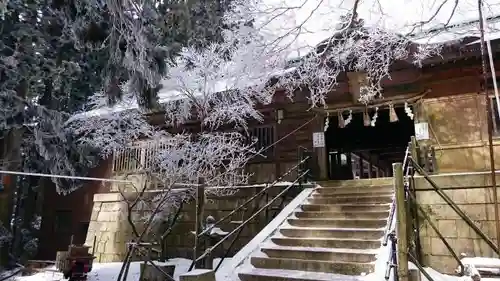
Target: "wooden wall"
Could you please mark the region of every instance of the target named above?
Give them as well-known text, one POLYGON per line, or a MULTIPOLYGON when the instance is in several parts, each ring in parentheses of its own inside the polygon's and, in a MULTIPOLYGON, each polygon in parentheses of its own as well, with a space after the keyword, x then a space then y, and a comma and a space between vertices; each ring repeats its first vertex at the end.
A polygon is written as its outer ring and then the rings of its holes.
MULTIPOLYGON (((54 260, 56 252, 67 248, 70 242, 72 234, 74 237, 74 243, 84 243, 88 225, 91 216, 94 194, 108 192, 109 190, 109 183, 93 181, 85 182, 83 186, 77 190, 67 195, 58 194, 53 183, 49 180, 42 190, 43 204, 42 222, 39 237, 39 246, 37 255, 37 259, 54 260), (64 231, 57 229, 56 224, 57 216, 61 213, 67 213, 67 219, 64 223, 64 231)), ((89 177, 104 178, 111 178, 111 161, 105 159, 100 166, 91 170, 89 177)))
MULTIPOLYGON (((320 130, 318 120, 322 120, 322 117, 311 110, 307 101, 303 98, 305 94, 298 94, 297 98, 291 101, 284 97, 284 93, 277 93, 277 97, 273 105, 266 108, 269 112, 262 125, 274 126, 275 131, 274 139, 276 143, 273 149, 273 154, 266 158, 258 157, 251 160, 247 167, 247 171, 253 174, 250 179, 250 183, 264 183, 275 180, 297 164, 299 160, 298 155, 298 150, 300 146, 312 151, 312 138, 313 132, 320 130), (277 114, 277 110, 283 110, 284 119, 278 122, 276 118, 277 114)), ((296 173, 292 173, 284 178, 285 181, 292 181, 297 177, 296 173)))
MULTIPOLYGON (((490 169, 490 162, 488 142, 486 97, 481 87, 482 82, 479 65, 457 69, 433 72, 425 82, 426 87, 432 91, 420 104, 416 116, 418 122, 423 121, 429 124, 430 141, 421 141, 425 145, 430 145, 435 148, 438 171, 445 172, 483 171, 490 169)), ((497 133, 494 137, 495 165, 500 166, 500 140, 497 133)))

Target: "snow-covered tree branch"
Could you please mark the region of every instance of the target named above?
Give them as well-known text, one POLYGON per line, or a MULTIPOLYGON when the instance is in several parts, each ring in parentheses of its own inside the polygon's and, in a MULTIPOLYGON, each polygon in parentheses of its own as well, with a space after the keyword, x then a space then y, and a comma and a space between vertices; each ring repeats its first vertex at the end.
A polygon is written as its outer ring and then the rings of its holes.
MULTIPOLYGON (((443 1, 420 0, 415 2, 372 0, 276 0, 176 1, 113 0, 47 1, 26 5, 21 1, 0 0, 0 123, 1 135, 6 144, 2 163, 20 162, 21 155, 13 155, 23 144, 36 154, 32 161, 18 169, 68 175, 85 175, 103 159, 110 157, 118 150, 145 139, 161 144, 149 159, 153 164, 143 168, 143 172, 159 183, 156 197, 143 197, 144 201, 160 207, 161 217, 192 193, 192 186, 182 195, 173 196, 172 189, 176 184, 194 185, 200 177, 205 178, 208 185, 229 187, 246 182, 245 165, 256 153, 246 131, 249 120, 262 121, 257 105, 269 103, 277 89, 285 89, 291 99, 299 92, 309 98, 311 107, 326 106, 326 96, 334 91, 347 72, 360 72, 366 74, 366 83, 361 89, 360 102, 367 104, 383 95, 383 81, 390 78, 392 64, 399 60, 419 67, 427 58, 439 54, 443 42, 460 36, 442 37, 442 31, 469 34, 471 30, 455 29, 458 23, 477 18, 477 5, 469 0, 443 1), (171 129, 187 122, 194 122, 198 127, 196 133, 174 133, 171 129), (149 113, 163 114, 165 132, 150 124, 149 113), (23 135, 20 142, 10 137, 23 135), (89 106, 94 110, 82 114, 89 106), (237 130, 223 131, 229 127, 237 130)), ((53 179, 60 193, 67 193, 78 187, 81 182, 53 179)), ((143 187, 136 187, 139 194, 143 187)))

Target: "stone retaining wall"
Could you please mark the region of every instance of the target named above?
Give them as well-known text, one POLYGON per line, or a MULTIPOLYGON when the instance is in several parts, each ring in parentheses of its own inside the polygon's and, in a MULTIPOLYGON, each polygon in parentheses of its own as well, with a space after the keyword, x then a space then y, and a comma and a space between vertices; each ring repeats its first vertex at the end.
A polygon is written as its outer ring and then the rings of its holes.
MULTIPOLYGON (((430 177, 442 188, 445 188, 444 192, 456 203, 461 210, 471 218, 482 231, 496 243, 496 227, 494 214, 493 193, 491 186, 491 176, 488 172, 480 175, 452 175, 443 174, 430 177)), ((458 255, 464 252, 467 256, 492 257, 496 256, 490 248, 458 214, 433 190, 431 185, 423 178, 416 178, 417 200, 428 213, 438 229, 458 255)), ((421 217, 420 237, 424 264, 444 273, 453 273, 458 265, 434 230, 421 217)), ((497 175, 497 182, 500 183, 500 177, 497 175)))
MULTIPOLYGON (((93 210, 86 241, 87 246, 93 245, 94 236, 96 239, 96 245, 95 254, 98 262, 109 262, 122 261, 126 252, 126 242, 133 237, 131 228, 127 221, 127 210, 126 205, 122 200, 121 194, 117 193, 95 194, 93 210)), ((167 257, 177 257, 192 258, 193 236, 190 232, 194 230, 195 218, 195 205, 193 201, 183 206, 178 222, 167 239, 167 257)), ((236 192, 230 195, 217 197, 208 195, 205 207, 205 216, 212 215, 217 220, 228 214, 261 190, 263 186, 237 188, 236 192)), ((274 210, 262 213, 245 227, 229 252, 230 257, 245 245, 264 228, 271 219, 273 214, 280 211, 279 206, 282 199, 278 199, 272 205, 274 210)), ((238 212, 231 217, 228 221, 220 226, 224 231, 231 231, 239 225, 235 222, 249 217, 253 211, 263 206, 267 201, 284 189, 287 185, 278 185, 270 189, 268 198, 264 197, 258 202, 249 204, 246 213, 238 212)), ((291 201, 300 190, 297 188, 290 193, 282 207, 291 201)), ((231 237, 216 254, 222 255, 232 242, 231 237)))

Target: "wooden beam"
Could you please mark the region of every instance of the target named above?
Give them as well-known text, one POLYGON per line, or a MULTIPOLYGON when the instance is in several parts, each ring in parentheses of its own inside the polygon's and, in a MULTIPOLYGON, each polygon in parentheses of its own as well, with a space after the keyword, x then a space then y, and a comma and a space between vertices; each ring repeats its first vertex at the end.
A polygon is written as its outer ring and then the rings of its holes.
POLYGON ((362 87, 368 85, 368 80, 367 75, 366 73, 358 72, 347 72, 349 91, 351 93, 352 99, 352 103, 355 104, 359 104, 359 99, 361 95, 360 91, 362 87))

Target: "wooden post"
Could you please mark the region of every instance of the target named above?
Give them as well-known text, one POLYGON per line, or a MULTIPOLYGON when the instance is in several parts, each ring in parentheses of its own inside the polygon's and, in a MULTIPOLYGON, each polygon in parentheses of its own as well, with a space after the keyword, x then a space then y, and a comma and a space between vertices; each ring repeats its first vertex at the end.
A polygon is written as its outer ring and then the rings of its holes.
POLYGON ((402 163, 393 163, 393 178, 394 188, 396 195, 396 227, 397 249, 398 266, 397 271, 399 277, 399 281, 409 281, 408 276, 408 249, 407 216, 405 198, 403 171, 402 163))
POLYGON ((371 154, 368 153, 368 162, 369 160, 368 164, 369 176, 367 177, 371 179, 373 176, 373 162, 372 164, 373 158, 372 160, 371 154))
MULTIPOLYGON (((201 255, 200 245, 201 247, 200 242, 198 236, 203 230, 204 213, 205 195, 205 182, 204 178, 200 178, 197 188, 196 205, 195 231, 194 247, 193 252, 193 262, 201 255)), ((196 261, 193 268, 197 268, 197 263, 196 261)))
POLYGON ((364 164, 363 159, 361 155, 359 155, 359 165, 360 175, 360 179, 364 178, 364 164))

